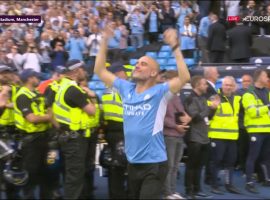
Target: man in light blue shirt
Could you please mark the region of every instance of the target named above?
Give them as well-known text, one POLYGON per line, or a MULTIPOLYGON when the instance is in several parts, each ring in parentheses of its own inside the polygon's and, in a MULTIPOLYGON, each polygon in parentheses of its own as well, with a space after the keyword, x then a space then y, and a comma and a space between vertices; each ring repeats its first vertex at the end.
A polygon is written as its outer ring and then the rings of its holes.
POLYGON ((179 42, 176 30, 172 29, 168 29, 164 34, 164 41, 170 45, 175 56, 179 73, 179 76, 163 84, 157 84, 157 78, 160 70, 157 62, 150 57, 146 56, 141 57, 138 61, 132 75, 133 82, 126 81, 118 78, 107 70, 105 66, 107 46, 108 39, 113 36, 113 31, 109 25, 103 33, 103 39, 101 43, 100 50, 97 56, 94 71, 106 85, 115 87, 118 90, 122 100, 124 109, 123 116, 124 122, 125 150, 129 164, 128 168, 129 192, 130 190, 129 198, 136 199, 161 199, 161 189, 167 174, 167 157, 163 134, 163 124, 168 101, 173 93, 177 93, 190 78, 190 76, 182 54, 179 47, 179 42))
POLYGON ((202 53, 201 60, 202 63, 209 63, 209 57, 207 49, 208 31, 209 27, 211 24, 210 18, 213 13, 211 12, 210 11, 209 15, 202 18, 201 18, 198 31, 198 46, 202 53))
POLYGON ((80 34, 78 30, 75 30, 74 32, 74 36, 69 39, 65 46, 65 49, 69 51, 69 60, 73 60, 76 59, 78 60, 83 61, 83 52, 85 51, 86 45, 84 40, 81 36, 80 38, 80 34))
POLYGON ((133 11, 132 13, 127 15, 127 20, 126 20, 129 24, 131 31, 130 40, 131 38, 131 45, 136 48, 140 48, 143 46, 144 38, 143 39, 144 30, 145 16, 141 13, 139 8, 137 6, 133 11))

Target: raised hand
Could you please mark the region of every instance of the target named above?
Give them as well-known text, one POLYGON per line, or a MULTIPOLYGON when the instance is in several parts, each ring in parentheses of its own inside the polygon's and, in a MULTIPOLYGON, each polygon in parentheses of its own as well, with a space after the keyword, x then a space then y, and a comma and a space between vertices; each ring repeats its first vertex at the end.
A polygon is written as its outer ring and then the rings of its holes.
POLYGON ((178 35, 176 29, 170 28, 166 30, 163 35, 164 35, 164 42, 171 46, 172 47, 173 47, 179 44, 180 41, 179 40, 178 35))
POLYGON ((114 36, 114 31, 111 24, 110 24, 106 25, 106 26, 102 32, 103 37, 107 39, 108 39, 114 36))

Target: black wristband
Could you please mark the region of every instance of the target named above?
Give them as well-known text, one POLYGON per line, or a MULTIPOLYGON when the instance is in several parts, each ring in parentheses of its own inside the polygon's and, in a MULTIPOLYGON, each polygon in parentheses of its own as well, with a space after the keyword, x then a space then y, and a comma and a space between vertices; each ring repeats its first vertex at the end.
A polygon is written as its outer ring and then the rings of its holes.
POLYGON ((175 50, 179 48, 179 43, 176 44, 176 45, 172 47, 172 51, 174 52, 175 50))

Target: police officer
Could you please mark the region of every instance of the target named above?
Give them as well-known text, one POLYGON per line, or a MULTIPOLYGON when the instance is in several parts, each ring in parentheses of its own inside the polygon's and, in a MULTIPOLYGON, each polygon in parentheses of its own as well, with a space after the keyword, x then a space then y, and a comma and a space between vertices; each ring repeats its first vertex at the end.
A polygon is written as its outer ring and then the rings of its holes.
MULTIPOLYGON (((47 184, 50 189, 50 194, 53 199, 61 198, 61 194, 59 190, 60 188, 60 176, 63 171, 63 167, 60 149, 59 149, 57 140, 57 136, 59 125, 58 123, 55 123, 55 128, 50 130, 49 139, 49 148, 47 156, 47 174, 51 182, 47 184)), ((48 112, 52 114, 52 106, 54 102, 56 93, 59 89, 61 80, 62 80, 67 69, 63 66, 57 66, 53 74, 53 80, 45 89, 44 95, 45 97, 46 106, 48 110, 48 112)))
POLYGON ((225 168, 225 187, 227 191, 233 193, 240 194, 240 192, 233 184, 233 173, 234 165, 236 161, 237 157, 237 145, 236 141, 238 138, 238 117, 240 106, 240 101, 241 97, 233 94, 236 87, 236 83, 234 78, 230 76, 226 76, 223 80, 222 85, 222 90, 219 96, 221 103, 217 108, 213 118, 210 122, 209 130, 208 135, 211 140, 211 168, 210 166, 212 177, 212 192, 216 194, 223 194, 218 187, 218 172, 222 164, 225 168))
MULTIPOLYGON (((12 78, 11 78, 13 73, 10 67, 5 65, 0 65, 0 81, 1 93, 0 91, 1 100, 0 100, 2 105, 0 109, 0 133, 1 131, 0 137, 2 141, 2 139, 5 141, 10 140, 10 139, 15 142, 13 137, 16 133, 14 119, 14 114, 13 103, 17 91, 17 87, 12 83, 12 78)), ((19 198, 19 189, 11 184, 5 183, 6 188, 6 193, 7 199, 10 199, 19 198)), ((2 175, 3 168, 4 170, 5 161, 1 160, 1 165, 0 169, 2 175)))
MULTIPOLYGON (((102 97, 102 104, 104 113, 105 127, 105 137, 108 144, 111 149, 112 155, 112 162, 109 168, 108 184, 109 186, 109 195, 110 199, 124 199, 127 197, 126 192, 126 165, 125 154, 119 155, 119 145, 124 143, 123 122, 123 112, 122 101, 119 95, 116 90, 112 88, 108 88, 108 89, 102 97)), ((123 79, 127 79, 127 76, 125 72, 125 68, 119 63, 114 63, 107 69, 119 77, 123 79)))
POLYGON ((87 150, 87 142, 83 137, 90 137, 89 122, 89 115, 94 115, 95 111, 95 106, 89 101, 88 96, 89 94, 80 88, 77 83, 84 79, 84 63, 78 60, 71 60, 66 63, 67 72, 65 73, 65 77, 61 80, 60 87, 56 94, 53 106, 53 114, 60 126, 60 134, 59 139, 61 148, 64 158, 65 173, 64 184, 64 199, 78 199, 83 189, 85 170, 85 162, 87 150))
POLYGON ((248 156, 246 162, 246 190, 252 193, 259 193, 256 187, 252 176, 254 172, 255 163, 260 156, 260 164, 264 177, 264 185, 269 186, 270 184, 270 171, 269 167, 270 163, 270 156, 269 158, 270 150, 270 119, 269 117, 270 95, 269 91, 266 87, 268 83, 269 79, 265 70, 255 70, 253 78, 254 82, 254 86, 250 87, 247 92, 243 95, 242 100, 243 106, 245 110, 245 115, 244 124, 247 131, 249 135, 249 149, 248 156))
POLYGON ((89 128, 91 133, 91 137, 86 137, 85 139, 87 142, 87 154, 85 162, 86 169, 85 174, 84 183, 84 187, 82 192, 80 196, 80 199, 93 199, 94 197, 94 187, 95 189, 94 182, 95 165, 96 151, 96 146, 98 138, 98 129, 100 125, 100 108, 99 104, 100 102, 98 98, 95 93, 88 88, 88 75, 89 74, 85 73, 85 77, 84 79, 80 81, 79 86, 83 89, 89 94, 89 98, 90 100, 95 106, 96 111, 94 116, 90 116, 89 123, 89 128))
POLYGON ((44 173, 45 167, 45 160, 47 152, 47 131, 51 122, 53 121, 52 116, 46 113, 45 105, 45 101, 43 97, 36 92, 35 89, 39 83, 39 74, 31 69, 26 69, 21 72, 20 77, 23 85, 20 89, 16 95, 14 105, 15 115, 15 126, 19 129, 23 136, 22 140, 22 165, 24 169, 28 171, 29 175, 29 180, 27 184, 23 187, 24 194, 24 198, 29 199, 34 199, 34 194, 35 188, 38 184, 40 187, 40 198, 48 198, 48 193, 46 185, 46 174, 44 173))

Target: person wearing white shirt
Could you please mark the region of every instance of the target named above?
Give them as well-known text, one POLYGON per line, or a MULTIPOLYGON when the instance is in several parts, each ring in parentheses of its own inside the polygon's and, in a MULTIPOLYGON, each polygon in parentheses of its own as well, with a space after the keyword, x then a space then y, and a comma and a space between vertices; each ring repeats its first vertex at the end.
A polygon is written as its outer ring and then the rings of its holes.
POLYGON ((42 58, 40 54, 38 53, 37 48, 33 45, 35 44, 30 44, 28 47, 28 48, 27 52, 23 54, 22 59, 23 65, 23 69, 31 68, 35 71, 37 72, 41 72, 41 67, 40 63, 42 62, 42 58))
POLYGON ((18 47, 14 45, 13 47, 12 45, 11 52, 12 53, 8 53, 7 56, 9 59, 13 61, 13 63, 17 70, 18 71, 20 72, 22 69, 22 56, 19 52, 18 54, 18 47))

